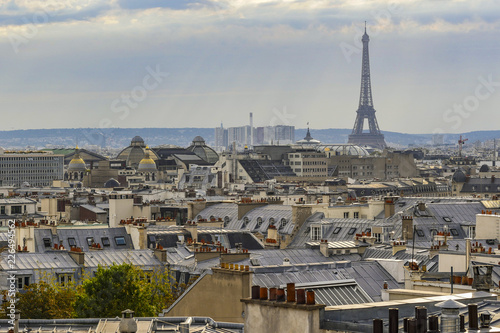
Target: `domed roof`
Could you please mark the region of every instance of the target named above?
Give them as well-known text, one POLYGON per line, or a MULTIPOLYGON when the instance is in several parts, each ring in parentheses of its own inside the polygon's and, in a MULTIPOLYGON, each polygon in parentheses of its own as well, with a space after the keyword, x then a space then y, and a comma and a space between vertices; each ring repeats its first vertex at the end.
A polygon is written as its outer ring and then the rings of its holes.
POLYGON ((119 182, 115 179, 114 178, 110 178, 109 180, 105 182, 104 186, 105 188, 109 188, 120 187, 121 186, 119 182))
POLYGON ((205 139, 204 141, 203 137, 200 136, 196 136, 193 140, 192 144, 194 145, 196 143, 200 143, 205 144, 205 139))
POLYGON ((466 176, 464 172, 460 169, 459 169, 453 174, 452 179, 453 182, 461 183, 465 183, 466 181, 466 176))
POLYGON ((484 164, 480 167, 479 172, 489 172, 490 170, 489 166, 485 164, 484 164))
POLYGON ((131 146, 136 146, 145 147, 145 144, 143 138, 139 136, 136 136, 132 138, 131 142, 131 146))
POLYGON ((138 171, 141 172, 155 172, 157 171, 156 164, 153 159, 150 158, 149 149, 149 147, 146 147, 146 151, 144 157, 140 162, 138 166, 138 171))
MULTIPOLYGON (((126 160, 126 165, 137 169, 140 162, 145 156, 146 150, 146 146, 143 141, 141 137, 137 136, 132 139, 131 145, 125 148, 117 155, 116 159, 122 160, 126 160)), ((153 152, 149 150, 150 154, 150 158, 154 160, 158 160, 158 156, 153 152)))
POLYGON ((363 156, 367 156, 369 155, 368 151, 364 148, 360 146, 351 144, 335 144, 327 145, 323 144, 316 147, 320 151, 329 152, 330 156, 341 155, 363 156))
POLYGON ((68 167, 68 171, 75 171, 77 172, 86 171, 86 165, 83 159, 80 157, 79 150, 78 146, 76 146, 75 153, 72 159, 69 163, 68 167))
POLYGON ((219 157, 217 153, 210 147, 206 145, 204 139, 200 136, 196 136, 193 140, 192 144, 186 149, 194 153, 199 157, 208 163, 213 164, 214 164, 218 161, 219 157))

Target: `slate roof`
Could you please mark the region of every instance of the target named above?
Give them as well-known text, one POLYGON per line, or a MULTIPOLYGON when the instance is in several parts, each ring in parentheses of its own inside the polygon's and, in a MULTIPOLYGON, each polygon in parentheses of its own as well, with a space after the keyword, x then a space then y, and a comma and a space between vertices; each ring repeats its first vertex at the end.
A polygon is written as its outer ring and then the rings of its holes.
POLYGON ((493 178, 470 178, 469 181, 465 182, 460 192, 463 193, 491 193, 495 194, 500 192, 500 178, 493 178))
POLYGON ((355 234, 365 232, 374 225, 374 220, 347 218, 349 219, 337 218, 324 218, 323 213, 315 213, 305 221, 287 248, 302 248, 306 247, 307 243, 312 241, 311 236, 311 227, 316 226, 321 226, 321 238, 330 241, 328 242, 351 241, 355 239, 355 234))
MULTIPOLYGON (((393 256, 392 251, 392 247, 387 245, 379 245, 372 247, 366 249, 362 257, 363 260, 374 259, 390 259, 410 261, 412 258, 411 247, 406 250, 397 251, 393 256)), ((415 260, 419 266, 425 265, 428 272, 438 272, 438 263, 439 257, 437 256, 429 260, 428 251, 426 250, 423 252, 419 252, 419 249, 415 249, 415 253, 413 255, 413 260, 415 260)))
POLYGON ((97 268, 99 265, 108 267, 114 264, 119 265, 125 263, 129 263, 141 268, 147 270, 162 266, 162 264, 154 255, 152 250, 144 249, 146 250, 125 250, 103 251, 90 251, 85 253, 85 268, 97 268))
MULTIPOLYGON (((198 226, 198 241, 204 240, 207 242, 215 242, 220 241, 223 246, 227 248, 235 248, 237 243, 242 243, 243 248, 251 250, 263 248, 263 244, 253 235, 248 231, 222 229, 213 227, 202 227, 198 226)), ((148 239, 148 243, 154 239, 156 243, 165 248, 176 247, 183 236, 185 242, 189 238, 193 238, 189 231, 180 226, 171 226, 167 228, 155 227, 147 229, 148 239)))
POLYGON ((88 239, 92 238, 95 243, 99 243, 104 250, 113 249, 133 249, 133 245, 132 240, 129 234, 127 234, 125 227, 107 228, 81 228, 74 226, 75 227, 67 228, 59 227, 57 230, 57 235, 53 236, 49 229, 35 229, 35 243, 38 251, 43 252, 49 249, 44 246, 44 238, 49 238, 53 244, 56 243, 60 245, 62 240, 63 247, 69 250, 70 248, 70 239, 74 239, 76 246, 81 248, 85 252, 89 251, 88 239), (126 245, 118 245, 116 241, 117 238, 124 238, 126 245), (104 246, 103 242, 103 238, 108 238, 109 246, 104 246))
MULTIPOLYGON (((291 282, 301 285, 307 284, 307 289, 330 282, 344 281, 353 279, 356 283, 365 293, 369 297, 370 301, 381 301, 381 292, 384 282, 388 282, 389 288, 399 288, 400 286, 389 273, 376 262, 336 262, 334 263, 310 264, 304 264, 285 266, 270 266, 259 268, 254 268, 253 284, 268 287, 282 287, 291 282)), ((354 304, 363 302, 364 297, 353 297, 352 300, 346 299, 340 304, 354 304)), ((334 288, 329 290, 324 290, 333 299, 339 299, 340 295, 332 295, 336 292, 334 288)))
POLYGON ((238 216, 238 207, 236 203, 221 203, 212 205, 202 210, 197 216, 201 216, 201 218, 209 220, 213 215, 216 219, 221 218, 224 220, 228 220, 225 218, 228 217, 230 222, 236 220, 238 216))
POLYGON ((248 230, 254 232, 259 232, 263 234, 267 234, 267 230, 270 224, 275 225, 280 234, 289 234, 293 231, 294 225, 292 222, 292 207, 284 205, 267 205, 253 209, 243 216, 243 218, 239 220, 233 220, 228 223, 226 227, 228 229, 238 229, 248 230))
MULTIPOLYGON (((21 271, 30 271, 47 269, 58 270, 64 270, 69 269, 74 270, 79 269, 79 267, 66 251, 50 251, 52 252, 38 253, 24 253, 20 252, 16 253, 16 258, 14 266, 14 270, 21 271)), ((8 253, 2 253, 0 265, 1 269, 5 271, 11 270, 7 262, 8 253)))

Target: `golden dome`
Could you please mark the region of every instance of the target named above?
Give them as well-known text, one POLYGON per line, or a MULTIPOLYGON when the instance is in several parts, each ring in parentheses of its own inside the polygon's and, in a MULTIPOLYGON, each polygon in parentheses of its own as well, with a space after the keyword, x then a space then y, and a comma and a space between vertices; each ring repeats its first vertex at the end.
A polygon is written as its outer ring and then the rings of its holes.
POLYGON ((86 166, 85 161, 81 158, 79 154, 79 150, 78 146, 76 146, 75 151, 75 153, 72 159, 69 163, 68 168, 69 171, 86 171, 86 166))
POLYGON ((156 171, 156 164, 154 160, 150 158, 149 149, 149 148, 150 147, 146 146, 144 158, 140 161, 138 167, 138 171, 141 171, 152 172, 156 171))

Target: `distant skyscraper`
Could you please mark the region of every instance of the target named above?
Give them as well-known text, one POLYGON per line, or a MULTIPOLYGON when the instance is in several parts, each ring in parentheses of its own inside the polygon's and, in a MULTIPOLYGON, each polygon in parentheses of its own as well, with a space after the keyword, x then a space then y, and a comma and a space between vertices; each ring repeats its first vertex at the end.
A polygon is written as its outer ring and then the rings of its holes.
POLYGON ((215 128, 215 149, 218 151, 222 151, 226 149, 228 145, 228 130, 223 128, 223 124, 221 122, 221 126, 215 128))
POLYGON ((361 86, 359 106, 357 111, 357 115, 352 133, 349 137, 348 143, 359 145, 366 145, 381 149, 385 149, 386 145, 383 134, 380 131, 375 114, 375 110, 373 106, 371 87, 369 55, 368 42, 369 44, 369 37, 366 32, 366 23, 365 26, 365 32, 362 38, 363 46, 362 65, 361 86), (363 129, 365 118, 368 122, 369 132, 364 132, 363 129))

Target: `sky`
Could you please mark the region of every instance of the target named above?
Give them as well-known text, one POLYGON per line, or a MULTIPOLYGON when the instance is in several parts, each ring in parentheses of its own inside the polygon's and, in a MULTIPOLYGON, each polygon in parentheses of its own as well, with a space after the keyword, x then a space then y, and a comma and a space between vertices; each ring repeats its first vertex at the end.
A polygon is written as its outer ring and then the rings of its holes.
POLYGON ((288 125, 304 128, 309 123, 311 128, 353 128, 359 100, 362 45, 360 41, 366 20, 369 39, 373 101, 381 130, 411 133, 463 133, 476 130, 498 130, 500 122, 500 3, 496 0, 396 0, 392 1, 332 0, 110 0, 21 0, 0 2, 0 130, 44 128, 117 127, 195 127, 240 126, 248 123, 249 113, 253 112, 255 126, 288 125))

